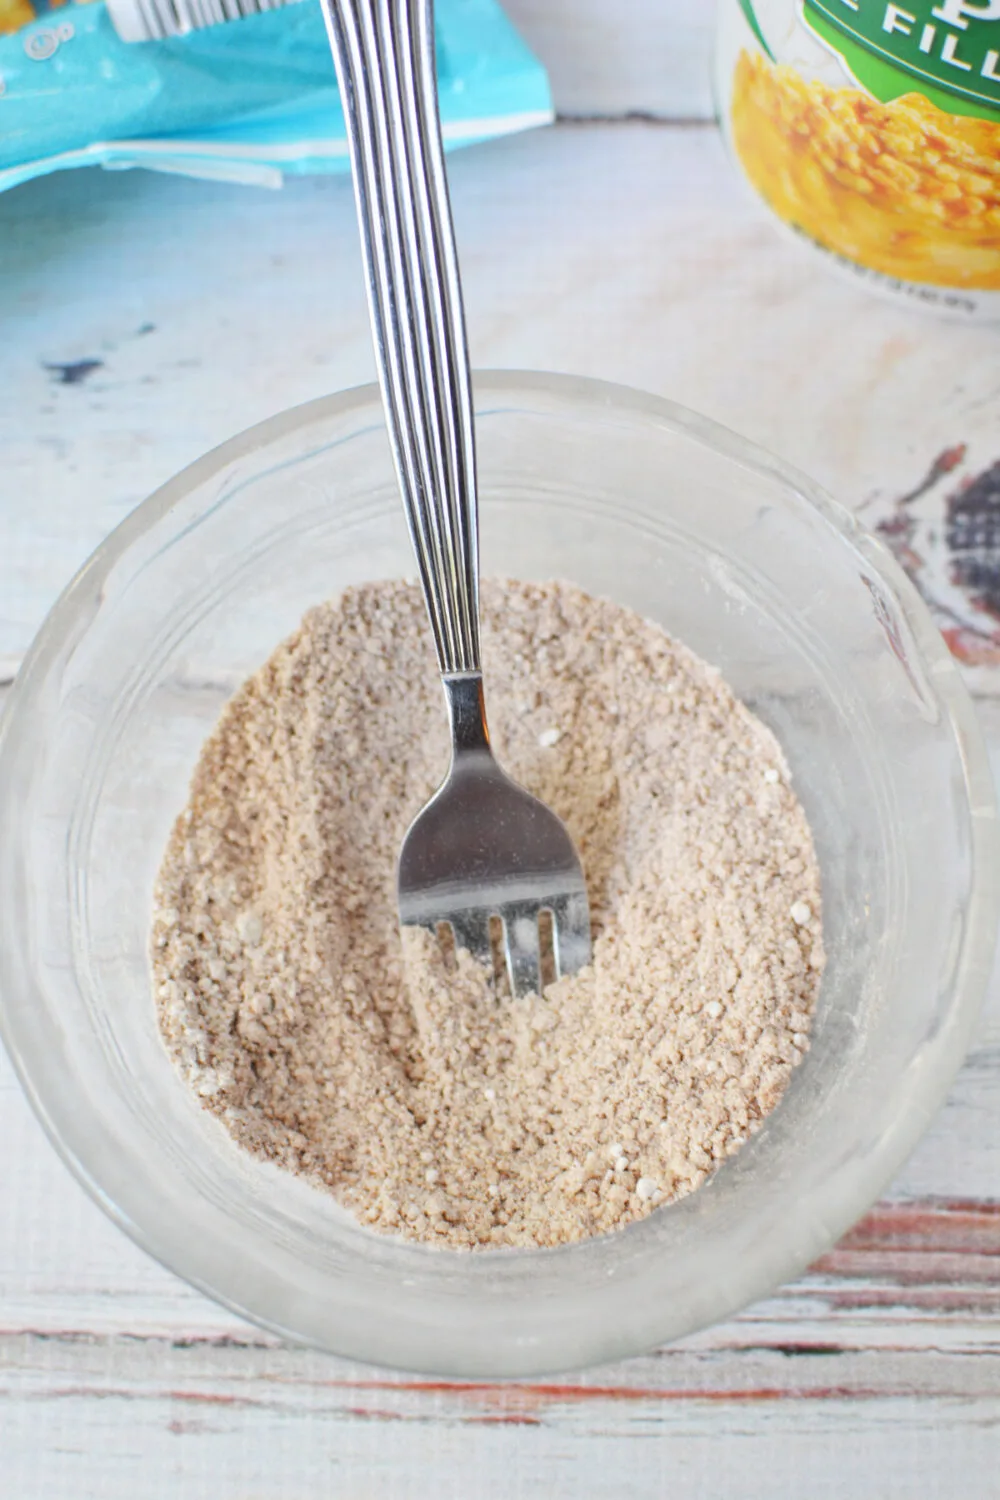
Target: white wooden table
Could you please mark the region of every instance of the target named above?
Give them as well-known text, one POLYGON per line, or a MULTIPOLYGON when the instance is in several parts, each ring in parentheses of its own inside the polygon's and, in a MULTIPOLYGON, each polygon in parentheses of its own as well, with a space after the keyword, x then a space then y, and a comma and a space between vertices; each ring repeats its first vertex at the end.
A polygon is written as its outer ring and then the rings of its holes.
MULTIPOLYGON (((431 1500, 487 1496, 882 1500, 1000 1495, 1000 977, 974 1047, 942 1115, 879 1207, 804 1279, 725 1325, 639 1360, 550 1383, 470 1386, 392 1376, 280 1345, 201 1298, 147 1259, 107 1222, 57 1161, 0 1057, 0 1495, 15 1500, 431 1500)), ((795 247, 785 245, 736 188, 711 125, 653 119, 572 123, 456 156, 452 176, 475 362, 590 373, 648 388, 698 407, 796 461, 847 503, 881 513, 916 488, 939 453, 967 445, 946 485, 982 472, 1000 455, 1000 334, 919 319, 824 275, 795 247)), ((0 294, 3 300, 0 528, 0 679, 9 682, 44 612, 87 552, 154 486, 213 444, 275 410, 372 376, 349 189, 343 180, 299 181, 276 195, 135 174, 80 173, 38 182, 0 200, 0 294)), ((970 674, 999 759, 1000 725, 994 666, 970 674)), ((558 6, 517 1, 541 45, 558 6)), ((561 89, 573 109, 590 85, 564 63, 561 89)), ((705 111, 693 85, 681 114, 705 111)), ((646 113, 677 114, 654 93, 646 113)))

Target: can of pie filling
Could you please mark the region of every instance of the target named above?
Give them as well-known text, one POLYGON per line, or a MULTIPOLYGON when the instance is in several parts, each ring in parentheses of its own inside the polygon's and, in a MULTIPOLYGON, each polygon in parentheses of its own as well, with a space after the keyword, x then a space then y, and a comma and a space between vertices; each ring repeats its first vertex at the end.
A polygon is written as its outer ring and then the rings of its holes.
POLYGON ((720 0, 715 82, 723 127, 740 171, 776 216, 835 265, 865 279, 873 288, 940 311, 981 320, 1000 318, 1000 0, 905 0, 720 0))

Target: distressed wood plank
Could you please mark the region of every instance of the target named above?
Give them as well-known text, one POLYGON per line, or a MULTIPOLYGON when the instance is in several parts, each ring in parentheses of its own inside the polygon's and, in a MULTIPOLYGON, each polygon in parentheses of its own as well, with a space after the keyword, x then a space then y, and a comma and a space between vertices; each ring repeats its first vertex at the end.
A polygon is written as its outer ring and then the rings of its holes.
MULTIPOLYGON (((917 1350, 930 1346, 946 1352, 988 1351, 1000 1354, 1000 1200, 890 1200, 879 1205, 805 1276, 737 1317, 673 1346, 676 1351, 775 1350, 917 1350)), ((184 1319, 184 1295, 174 1297, 174 1328, 167 1319, 146 1321, 127 1285, 103 1305, 98 1297, 79 1295, 74 1308, 57 1287, 34 1303, 6 1296, 0 1304, 0 1339, 30 1338, 98 1341, 130 1336, 174 1345, 219 1343, 249 1350, 273 1346, 275 1341, 219 1309, 200 1326, 184 1319), (57 1308, 64 1318, 52 1319, 57 1308)))
MULTIPOLYGON (((680 399, 786 455, 853 507, 868 501, 874 520, 921 483, 936 455, 964 444, 963 474, 978 475, 999 456, 993 397, 1000 386, 1000 352, 992 330, 940 322, 884 303, 829 274, 777 233, 740 190, 713 129, 566 125, 478 148, 453 158, 452 178, 465 275, 473 356, 478 364, 554 368, 618 380, 680 399)), ((78 173, 41 180, 0 199, 0 301, 6 315, 0 379, 13 398, 0 413, 0 453, 6 481, 0 503, 0 676, 19 659, 56 593, 108 530, 157 484, 225 437, 282 407, 371 378, 372 365, 349 185, 329 178, 292 182, 279 194, 131 174, 78 173), (47 365, 103 360, 78 384, 63 384, 47 365)))
POLYGON ((1000 1414, 996 1384, 984 1361, 958 1360, 930 1351, 889 1356, 750 1351, 742 1359, 676 1352, 593 1374, 589 1381, 501 1385, 381 1380, 300 1351, 263 1350, 249 1370, 243 1352, 224 1346, 166 1347, 140 1343, 66 1343, 21 1339, 0 1344, 0 1410, 5 1418, 4 1468, 18 1500, 127 1500, 183 1495, 189 1500, 236 1500, 333 1492, 339 1497, 534 1496, 740 1497, 744 1500, 807 1492, 812 1500, 892 1500, 897 1497, 961 1495, 979 1500, 994 1496, 995 1426, 1000 1414))

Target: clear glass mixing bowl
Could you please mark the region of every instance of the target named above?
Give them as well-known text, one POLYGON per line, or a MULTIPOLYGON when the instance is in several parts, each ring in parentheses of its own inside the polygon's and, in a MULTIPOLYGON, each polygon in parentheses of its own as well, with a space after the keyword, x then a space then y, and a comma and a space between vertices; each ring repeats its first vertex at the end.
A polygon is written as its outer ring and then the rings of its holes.
POLYGON ((811 1050, 763 1129, 698 1192, 616 1235, 565 1248, 473 1254, 408 1245, 365 1231, 324 1194, 240 1152, 176 1074, 158 1040, 146 954, 155 870, 203 740, 229 694, 313 604, 353 582, 414 572, 376 391, 370 387, 316 402, 267 421, 203 458, 147 501, 101 547, 52 610, 16 682, 0 738, 0 988, 4 1037, 39 1116, 65 1159, 103 1208, 144 1248, 197 1287, 268 1328, 346 1356, 403 1368, 470 1376, 530 1375, 628 1355, 723 1317, 806 1267, 875 1199, 938 1108, 966 1047, 992 957, 997 898, 994 790, 972 709, 945 648, 914 591, 884 549, 799 474, 710 423, 656 398, 598 383, 543 375, 489 374, 477 382, 484 570, 528 578, 564 577, 643 612, 715 664, 781 740, 815 833, 824 879, 828 959, 811 1050))

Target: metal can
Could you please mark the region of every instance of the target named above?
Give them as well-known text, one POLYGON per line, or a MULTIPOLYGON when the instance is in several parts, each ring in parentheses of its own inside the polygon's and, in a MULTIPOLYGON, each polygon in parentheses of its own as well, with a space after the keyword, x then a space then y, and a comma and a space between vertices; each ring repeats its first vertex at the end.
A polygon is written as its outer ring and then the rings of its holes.
POLYGON ((1000 318, 1000 0, 907 0, 904 6, 880 0, 720 0, 716 56, 716 88, 723 128, 740 171, 776 216, 835 265, 863 278, 875 289, 951 314, 978 319, 1000 318))

